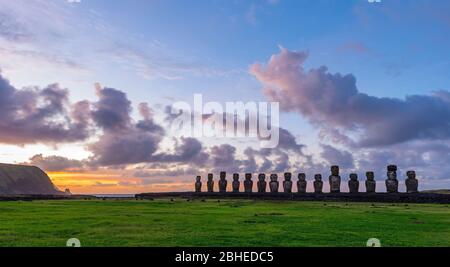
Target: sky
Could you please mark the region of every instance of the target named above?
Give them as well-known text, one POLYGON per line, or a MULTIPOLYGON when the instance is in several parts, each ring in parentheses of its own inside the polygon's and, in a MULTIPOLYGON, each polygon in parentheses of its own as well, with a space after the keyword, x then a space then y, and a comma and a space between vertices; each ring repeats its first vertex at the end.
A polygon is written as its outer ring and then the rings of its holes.
POLYGON ((402 191, 407 170, 416 170, 421 189, 450 188, 450 49, 450 2, 437 0, 383 0, 373 3, 366 0, 200 0, 192 1, 150 0, 117 1, 97 0, 0 0, 0 162, 35 165, 45 170, 60 189, 70 188, 73 193, 134 193, 156 191, 192 191, 195 176, 218 172, 261 173, 305 172, 309 181, 316 172, 328 177, 330 165, 339 164, 343 180, 347 182, 349 173, 358 173, 360 181, 365 180, 365 171, 375 171, 379 191, 383 190, 387 164, 396 164, 402 191), (255 141, 236 138, 209 138, 175 134, 169 126, 173 119, 166 109, 178 101, 193 102, 194 94, 201 94, 205 101, 278 102, 280 106, 279 145, 273 148, 260 148, 255 141))

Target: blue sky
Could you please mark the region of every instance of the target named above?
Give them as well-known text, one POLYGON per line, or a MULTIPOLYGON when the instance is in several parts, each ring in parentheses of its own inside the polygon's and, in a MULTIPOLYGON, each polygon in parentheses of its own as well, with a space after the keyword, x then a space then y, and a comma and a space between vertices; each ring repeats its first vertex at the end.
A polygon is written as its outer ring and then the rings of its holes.
MULTIPOLYGON (((280 54, 280 46, 290 51, 306 51, 309 55, 303 66, 306 71, 326 65, 330 74, 353 74, 358 91, 374 97, 404 99, 409 95, 430 95, 437 90, 450 90, 450 33, 450 5, 449 1, 429 0, 383 0, 379 3, 370 3, 366 0, 293 0, 165 1, 50 0, 16 1, 0 0, 0 66, 3 76, 19 89, 25 86, 46 86, 55 82, 69 90, 71 102, 86 99, 93 102, 97 98, 94 84, 117 89, 126 93, 134 108, 132 117, 138 120, 137 103, 146 102, 156 110, 155 121, 163 121, 161 112, 164 106, 176 100, 192 101, 193 93, 202 93, 207 101, 267 101, 267 96, 261 90, 266 85, 249 70, 255 63, 268 64, 270 56, 280 54)), ((98 133, 87 140, 49 145, 38 140, 30 144, 0 144, 7 153, 0 154, 0 160, 8 162, 24 162, 36 154, 67 156, 68 150, 71 158, 83 161, 94 153, 85 147, 102 136, 98 133)), ((322 146, 331 141, 321 139, 320 131, 324 129, 311 122, 316 119, 294 109, 281 114, 281 127, 289 130, 299 143, 306 145, 305 151, 314 156, 317 163, 331 163, 322 157, 322 146)), ((447 143, 448 139, 436 134, 426 138, 418 137, 389 145, 410 149, 420 142, 447 143)), ((355 152, 353 169, 362 172, 361 151, 341 143, 331 142, 338 150, 355 152)), ((449 186, 445 175, 439 174, 440 186, 449 186)), ((397 148, 381 145, 371 150, 383 151, 397 148)), ((134 166, 130 167, 120 176, 129 177, 134 166)), ((242 151, 246 148, 237 144, 238 151, 242 151)), ((422 156, 435 150, 427 150, 422 156)), ((408 161, 407 167, 415 167, 408 161)), ((434 167, 428 163, 427 168, 434 167)))

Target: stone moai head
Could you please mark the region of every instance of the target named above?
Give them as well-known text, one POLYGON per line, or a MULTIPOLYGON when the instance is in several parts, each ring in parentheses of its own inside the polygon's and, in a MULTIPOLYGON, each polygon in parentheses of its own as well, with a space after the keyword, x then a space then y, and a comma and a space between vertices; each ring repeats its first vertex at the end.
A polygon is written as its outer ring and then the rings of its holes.
POLYGON ((246 181, 247 180, 251 180, 252 178, 252 174, 250 173, 246 173, 245 176, 246 181))
POLYGON ((407 175, 408 179, 415 179, 416 178, 416 174, 415 171, 411 170, 409 171, 407 171, 407 175))
POLYGON ((278 175, 276 174, 271 174, 270 176, 270 180, 273 181, 277 181, 278 179, 278 175))
POLYGON ((214 174, 210 173, 208 175, 208 181, 212 181, 213 179, 213 175, 214 174))
POLYGON ((395 180, 397 177, 396 170, 397 172, 397 166, 395 165, 391 165, 387 166, 387 173, 388 179, 395 180))
POLYGON ((286 181, 291 181, 292 175, 290 172, 286 172, 285 174, 284 172, 284 177, 286 181))
POLYGON ((338 176, 339 174, 339 166, 335 165, 331 166, 331 174, 334 176, 338 176))
POLYGON ((196 178, 196 182, 200 182, 201 180, 201 176, 197 176, 196 178))
POLYGON ((353 173, 349 175, 350 179, 350 180, 355 181, 359 180, 358 179, 358 175, 355 173, 353 173))
POLYGON ((226 172, 222 171, 221 173, 220 171, 220 179, 222 179, 222 180, 226 178, 226 172))
POLYGON ((298 180, 303 181, 307 180, 306 179, 306 174, 304 173, 299 173, 298 176, 298 180))
POLYGON ((233 180, 235 181, 239 181, 239 174, 238 173, 234 173, 233 176, 233 180))
POLYGON ((260 181, 264 181, 266 177, 266 175, 264 174, 259 174, 258 177, 259 182, 260 181))
POLYGON ((374 172, 372 171, 368 171, 367 173, 366 171, 366 176, 367 180, 372 181, 374 180, 374 172))
POLYGON ((314 178, 316 181, 321 181, 322 179, 322 175, 320 174, 316 174, 315 173, 314 178))
POLYGON ((395 165, 391 165, 387 166, 387 171, 392 172, 396 172, 397 170, 397 166, 395 165))

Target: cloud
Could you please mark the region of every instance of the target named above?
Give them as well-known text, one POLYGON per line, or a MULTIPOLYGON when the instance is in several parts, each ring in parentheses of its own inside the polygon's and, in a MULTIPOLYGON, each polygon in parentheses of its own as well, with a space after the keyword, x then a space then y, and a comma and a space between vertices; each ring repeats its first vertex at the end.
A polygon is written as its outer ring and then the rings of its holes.
POLYGON ((131 110, 131 102, 127 98, 124 92, 111 88, 101 88, 100 85, 97 85, 97 95, 99 99, 97 102, 93 103, 92 117, 98 126, 107 131, 112 130, 116 130, 125 129, 130 126, 131 120, 130 114, 131 110))
POLYGON ((154 123, 146 104, 141 104, 139 109, 144 118, 136 122, 133 121, 130 115, 132 110, 131 103, 124 92, 111 88, 102 88, 97 85, 97 91, 98 101, 92 104, 93 108, 92 117, 97 126, 103 130, 103 134, 99 136, 99 141, 88 145, 88 150, 94 154, 90 159, 93 165, 104 166, 141 163, 150 161, 154 152, 156 152, 160 142, 164 136, 164 132, 163 128, 154 123))
POLYGON ((0 143, 9 144, 16 144, 20 145, 36 143, 50 143, 54 144, 66 142, 73 142, 85 140, 89 135, 89 122, 87 117, 83 113, 83 109, 89 108, 85 102, 81 102, 73 104, 68 100, 68 90, 62 88, 57 84, 53 84, 43 88, 33 87, 18 89, 14 87, 0 73, 0 143))
POLYGON ((346 169, 350 169, 354 168, 354 160, 353 156, 350 152, 342 150, 339 150, 330 145, 322 144, 321 147, 322 148, 321 157, 325 159, 329 164, 330 165, 338 165, 343 168, 346 169))
POLYGON ((152 156, 151 161, 154 162, 159 162, 170 163, 177 162, 186 164, 191 163, 195 164, 202 167, 209 157, 207 153, 205 153, 204 148, 200 141, 194 138, 187 138, 181 137, 181 144, 177 142, 174 153, 159 153, 152 156))
POLYGON ((46 157, 41 154, 40 154, 32 156, 27 163, 27 164, 31 165, 36 166, 46 171, 67 171, 73 169, 79 169, 83 167, 83 162, 82 162, 78 160, 69 159, 65 157, 57 156, 50 156, 46 157))
POLYGON ((370 147, 395 144, 411 140, 438 139, 445 140, 450 137, 450 103, 447 98, 442 97, 447 91, 440 92, 432 95, 411 95, 403 99, 384 97, 382 98, 368 95, 359 91, 356 85, 356 78, 351 74, 343 75, 339 73, 333 74, 329 73, 327 67, 323 66, 316 69, 305 70, 303 65, 309 55, 305 52, 296 52, 281 48, 280 53, 272 56, 266 66, 258 63, 252 65, 250 72, 264 85, 264 95, 271 100, 280 102, 280 108, 285 111, 294 111, 298 112, 310 120, 313 124, 322 129, 334 128, 336 133, 347 137, 360 147, 370 147))
POLYGON ((198 60, 187 59, 181 56, 173 55, 172 51, 168 52, 161 48, 159 43, 155 45, 151 45, 144 50, 132 45, 115 43, 106 49, 102 49, 101 52, 106 55, 111 57, 125 68, 135 71, 137 75, 146 80, 160 79, 169 80, 178 80, 183 79, 189 76, 198 77, 220 77, 238 74, 244 71, 234 69, 222 69, 218 67, 205 65, 197 61, 198 60), (151 53, 147 52, 149 51, 154 51, 151 53))
POLYGON ((32 38, 32 34, 26 29, 26 27, 13 18, 11 15, 4 13, 0 13, 0 38, 6 39, 8 41, 17 42, 21 42, 29 40, 32 38))

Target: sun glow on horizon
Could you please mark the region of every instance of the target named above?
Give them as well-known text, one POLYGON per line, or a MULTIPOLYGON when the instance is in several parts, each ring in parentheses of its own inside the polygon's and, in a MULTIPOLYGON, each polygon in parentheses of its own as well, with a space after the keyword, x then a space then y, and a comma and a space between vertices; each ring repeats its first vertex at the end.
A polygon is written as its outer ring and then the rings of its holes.
POLYGON ((147 192, 158 192, 181 191, 188 191, 192 189, 192 184, 187 182, 175 181, 167 178, 167 182, 161 181, 160 178, 157 182, 146 184, 139 178, 127 178, 115 173, 85 172, 48 172, 47 174, 55 185, 61 190, 70 189, 71 192, 75 194, 133 194, 147 192))

